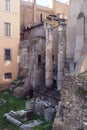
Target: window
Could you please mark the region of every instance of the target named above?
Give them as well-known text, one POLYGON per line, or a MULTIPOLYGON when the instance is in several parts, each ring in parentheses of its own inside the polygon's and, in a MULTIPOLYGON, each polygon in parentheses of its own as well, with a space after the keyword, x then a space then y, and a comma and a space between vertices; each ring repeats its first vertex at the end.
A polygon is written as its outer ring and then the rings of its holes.
POLYGON ((5 79, 11 79, 12 77, 12 73, 5 73, 4 76, 5 79))
POLYGON ((11 49, 5 49, 5 60, 11 60, 11 49))
POLYGON ((5 9, 8 11, 10 11, 10 0, 5 0, 5 9))
POLYGON ((40 17, 40 22, 42 23, 43 16, 41 12, 40 17))
POLYGON ((52 59, 54 62, 54 56, 53 54, 52 59))
POLYGON ((5 32, 5 36, 11 36, 11 24, 10 23, 6 23, 4 24, 5 32))
POLYGON ((41 64, 41 55, 38 55, 38 66, 42 65, 41 64))

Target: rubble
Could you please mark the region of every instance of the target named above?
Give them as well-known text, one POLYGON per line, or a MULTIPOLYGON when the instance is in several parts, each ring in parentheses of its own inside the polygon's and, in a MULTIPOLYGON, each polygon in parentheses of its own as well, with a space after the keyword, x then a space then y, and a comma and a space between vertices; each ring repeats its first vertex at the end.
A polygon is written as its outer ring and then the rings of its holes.
POLYGON ((47 122, 53 122, 55 117, 56 112, 55 108, 48 108, 44 110, 44 117, 47 122))
POLYGON ((5 118, 12 123, 17 125, 18 126, 19 126, 23 123, 19 121, 18 120, 11 116, 7 113, 7 114, 4 115, 5 118))
POLYGON ((24 124, 20 126, 20 130, 32 130, 32 128, 41 124, 42 124, 42 121, 38 120, 32 120, 34 121, 30 121, 28 124, 24 124))
MULTIPOLYGON (((53 127, 54 125, 55 127, 55 122, 59 120, 60 121, 71 128, 72 129, 74 130, 81 129, 87 130, 86 121, 87 123, 87 100, 85 96, 86 94, 87 96, 87 90, 85 89, 87 84, 87 72, 83 72, 85 73, 81 73, 76 75, 71 76, 69 75, 64 77, 63 82, 62 88, 61 91, 61 102, 58 109, 57 110, 56 118, 55 119, 53 127)), ((53 130, 55 130, 54 128, 53 130)))

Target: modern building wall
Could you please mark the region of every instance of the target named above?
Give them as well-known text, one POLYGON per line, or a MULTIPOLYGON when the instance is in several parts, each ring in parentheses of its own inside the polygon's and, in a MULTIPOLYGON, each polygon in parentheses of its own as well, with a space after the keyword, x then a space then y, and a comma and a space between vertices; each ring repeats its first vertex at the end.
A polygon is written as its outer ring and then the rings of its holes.
POLYGON ((5 0, 1 0, 0 3, 0 84, 6 84, 13 81, 15 79, 16 79, 18 72, 18 48, 19 44, 20 32, 19 33, 20 29, 20 1, 18 0, 10 0, 10 10, 6 10, 5 5, 6 0, 5 2, 5 0), (10 28, 11 26, 10 32, 11 30, 11 34, 10 36, 6 36, 5 34, 5 30, 8 30, 5 27, 5 23, 10 23, 10 28), (11 58, 10 60, 6 60, 5 57, 5 49, 11 49, 11 58), (5 79, 5 75, 4 74, 6 73, 11 73, 12 75, 13 76, 5 79))
POLYGON ((58 13, 62 14, 62 15, 67 17, 68 15, 68 10, 69 6, 63 3, 57 2, 56 0, 52 0, 51 5, 50 5, 47 7, 39 5, 36 5, 38 4, 32 2, 32 3, 28 1, 26 1, 20 0, 21 4, 20 2, 20 11, 21 9, 20 14, 21 12, 20 17, 20 22, 21 26, 28 26, 28 27, 33 24, 38 23, 40 23, 40 16, 42 13, 42 19, 43 21, 46 17, 47 16, 50 14, 58 14, 58 13))
POLYGON ((78 1, 72 0, 70 2, 70 4, 69 15, 67 28, 67 32, 66 37, 67 35, 66 51, 66 58, 68 59, 72 59, 72 60, 75 65, 75 72, 78 73, 83 72, 87 70, 87 28, 86 30, 87 26, 87 11, 86 7, 87 5, 87 1, 81 0, 76 0, 78 1), (74 6, 74 11, 73 9, 74 6))

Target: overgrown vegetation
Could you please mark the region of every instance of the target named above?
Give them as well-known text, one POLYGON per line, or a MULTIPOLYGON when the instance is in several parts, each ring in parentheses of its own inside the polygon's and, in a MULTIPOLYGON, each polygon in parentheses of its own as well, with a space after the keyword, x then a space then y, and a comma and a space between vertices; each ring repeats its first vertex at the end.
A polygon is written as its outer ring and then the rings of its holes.
MULTIPOLYGON (((7 121, 3 116, 4 114, 9 112, 11 110, 15 111, 25 109, 25 102, 30 99, 23 99, 25 100, 21 99, 18 99, 14 97, 13 97, 12 93, 11 93, 8 91, 4 92, 0 92, 0 98, 6 100, 6 102, 0 105, 0 130, 2 130, 6 128, 8 128, 10 130, 19 130, 19 128, 15 125, 7 121)), ((51 130, 52 124, 51 123, 47 123, 44 119, 45 118, 35 115, 35 119, 40 119, 44 122, 39 126, 36 127, 32 130, 51 130)))

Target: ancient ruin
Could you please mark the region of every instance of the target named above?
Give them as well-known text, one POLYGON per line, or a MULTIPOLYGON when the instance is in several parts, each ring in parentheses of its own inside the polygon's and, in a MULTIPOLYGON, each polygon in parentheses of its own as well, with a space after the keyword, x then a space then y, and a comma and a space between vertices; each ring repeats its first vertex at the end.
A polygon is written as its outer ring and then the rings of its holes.
MULTIPOLYGON (((25 99, 28 95, 31 100, 25 103, 25 109, 27 110, 23 110, 18 112, 11 111, 10 113, 5 113, 4 117, 11 122, 19 126, 21 130, 33 129, 32 122, 29 124, 23 124, 22 121, 16 119, 17 113, 21 119, 25 120, 29 120, 33 119, 33 113, 44 117, 47 122, 53 122, 52 130, 87 130, 87 35, 87 12, 86 14, 87 0, 70 0, 69 16, 68 19, 63 15, 57 12, 58 3, 53 0, 53 8, 47 8, 36 5, 36 1, 30 4, 30 3, 21 2, 21 19, 21 35, 21 39, 19 47, 20 62, 19 63, 19 71, 18 76, 24 78, 22 79, 16 80, 9 86, 9 90, 12 91, 15 97, 25 99), (40 15, 40 10, 45 15, 42 18, 42 13, 40 15), (30 15, 30 19, 26 19, 28 15, 30 15), (55 9, 55 3, 57 4, 55 9), (32 13, 34 15, 31 15, 31 11, 32 13)), ((33 120, 33 125, 35 122, 35 126, 40 124, 43 122, 39 121, 33 120)), ((2 99, 0 99, 0 105, 6 102, 2 99)), ((64 13, 67 14, 67 9, 64 13)))
MULTIPOLYGON (((29 42, 28 51, 29 60, 28 65, 29 65, 28 76, 28 80, 35 91, 35 97, 39 96, 39 92, 43 91, 44 93, 44 89, 50 93, 50 91, 54 91, 54 88, 58 93, 60 90, 61 96, 61 102, 58 101, 59 103, 57 112, 56 117, 54 121, 53 130, 86 130, 87 128, 87 102, 86 98, 87 94, 86 83, 86 73, 75 75, 79 73, 83 72, 87 70, 86 53, 87 53, 86 40, 86 6, 87 2, 83 0, 84 1, 75 1, 77 2, 71 0, 70 2, 70 6, 68 23, 67 25, 67 20, 62 18, 61 19, 59 15, 53 15, 53 14, 46 17, 42 23, 33 26, 29 28, 24 30, 24 38, 29 42), (73 9, 74 5, 76 7, 74 11, 73 9)), ((43 94, 42 92, 42 96, 44 97, 43 94)))

